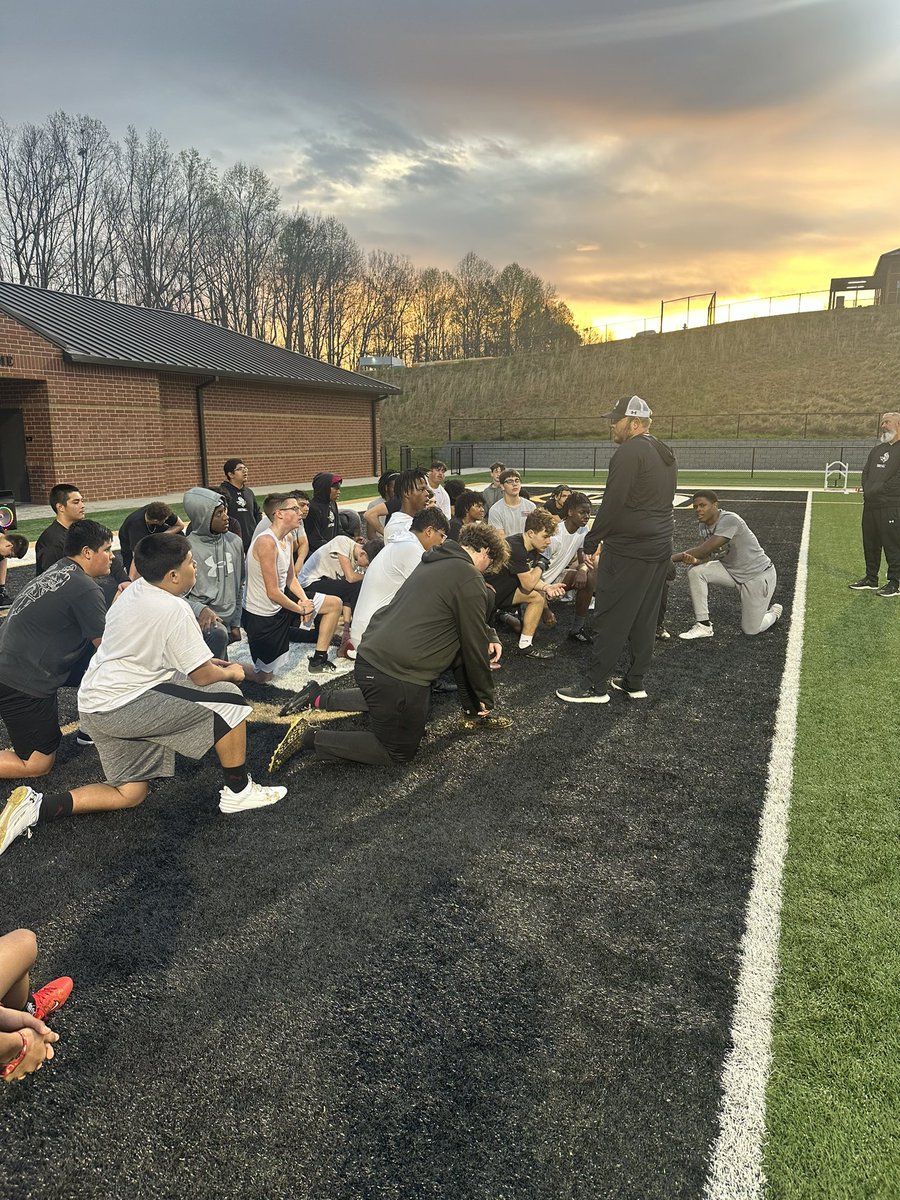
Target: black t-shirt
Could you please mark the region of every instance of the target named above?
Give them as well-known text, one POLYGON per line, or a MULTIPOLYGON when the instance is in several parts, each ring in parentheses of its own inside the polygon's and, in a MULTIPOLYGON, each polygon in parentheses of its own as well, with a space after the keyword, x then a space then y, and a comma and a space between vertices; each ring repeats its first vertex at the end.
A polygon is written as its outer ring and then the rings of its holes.
POLYGON ((65 546, 68 529, 55 520, 52 524, 45 529, 39 537, 35 545, 36 565, 36 575, 40 575, 65 556, 65 546))
POLYGON ((154 525, 152 529, 147 525, 146 516, 148 505, 137 510, 128 515, 122 523, 118 533, 121 552, 122 561, 126 574, 126 578, 131 565, 135 546, 146 536, 152 533, 165 532, 165 528, 173 528, 178 522, 178 516, 173 512, 165 522, 154 525))
POLYGON ((523 534, 514 534, 507 539, 510 552, 509 562, 500 572, 489 579, 496 592, 496 607, 501 608, 509 605, 516 590, 519 586, 518 575, 530 571, 546 562, 544 555, 537 549, 526 549, 523 534))
POLYGON ((16 598, 0 631, 0 683, 31 696, 52 696, 65 682, 88 642, 102 637, 105 625, 106 607, 101 589, 73 560, 66 557, 29 583, 16 598))

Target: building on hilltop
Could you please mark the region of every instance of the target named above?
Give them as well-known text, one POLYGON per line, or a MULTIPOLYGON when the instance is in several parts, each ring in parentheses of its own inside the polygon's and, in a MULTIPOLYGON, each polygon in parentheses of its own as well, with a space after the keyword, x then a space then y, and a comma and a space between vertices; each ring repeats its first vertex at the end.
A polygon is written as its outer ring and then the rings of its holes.
POLYGON ((832 278, 829 293, 829 309, 844 308, 848 296, 853 296, 854 305, 863 292, 872 293, 872 298, 864 302, 884 305, 900 303, 900 248, 885 253, 880 256, 873 275, 868 276, 864 275, 832 278))
POLYGON ((401 390, 370 375, 348 371, 177 312, 145 308, 0 282, 0 486, 21 501, 42 501, 54 483, 69 480, 83 489, 89 500, 164 494, 202 483, 219 483, 224 459, 238 454, 251 466, 251 486, 306 480, 323 467, 348 477, 378 474, 380 467, 380 400, 401 390))

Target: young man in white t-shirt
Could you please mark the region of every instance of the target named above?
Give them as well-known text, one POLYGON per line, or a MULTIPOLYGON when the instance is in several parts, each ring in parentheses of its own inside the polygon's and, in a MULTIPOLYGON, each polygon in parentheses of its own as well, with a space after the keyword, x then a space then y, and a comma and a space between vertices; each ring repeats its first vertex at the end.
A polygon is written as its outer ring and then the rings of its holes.
POLYGON ((584 555, 583 546, 592 513, 590 501, 584 493, 573 492, 564 503, 562 519, 557 526, 549 547, 549 565, 542 576, 546 583, 563 585, 567 591, 575 589, 575 620, 567 638, 581 644, 591 644, 593 635, 583 627, 594 592, 596 577, 596 557, 584 555))
POLYGON ((341 614, 342 605, 339 598, 321 593, 308 598, 295 576, 290 536, 300 523, 300 506, 298 500, 287 493, 267 496, 264 507, 272 525, 254 537, 247 555, 247 589, 242 621, 246 631, 259 682, 268 683, 287 663, 291 629, 297 625, 311 630, 317 614, 320 618, 315 652, 308 661, 308 669, 315 674, 337 669, 326 655, 341 614))
POLYGON ((246 768, 246 719, 252 709, 236 684, 256 677, 252 668, 213 659, 185 595, 195 583, 196 569, 187 539, 149 535, 135 546, 135 560, 140 577, 123 593, 109 611, 102 640, 78 690, 80 722, 93 739, 106 776, 106 783, 83 786, 65 793, 44 795, 24 786, 12 794, 3 815, 3 848, 34 825, 74 814, 130 808, 139 805, 148 794, 150 780, 174 776, 176 752, 198 760, 214 747, 223 770, 223 786, 219 794, 219 811, 230 813, 272 805, 286 795, 286 788, 260 786, 251 779, 246 768))
POLYGON ((449 521, 451 514, 451 503, 449 495, 443 485, 448 468, 446 463, 434 459, 427 474, 427 481, 434 494, 434 501, 436 505, 449 521))

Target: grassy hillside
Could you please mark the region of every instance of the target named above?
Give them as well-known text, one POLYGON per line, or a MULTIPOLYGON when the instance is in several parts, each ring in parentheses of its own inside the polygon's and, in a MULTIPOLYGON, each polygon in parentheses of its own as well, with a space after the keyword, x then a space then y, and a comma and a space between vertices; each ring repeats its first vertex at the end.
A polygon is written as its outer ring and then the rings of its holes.
POLYGON ((403 394, 383 402, 383 434, 385 442, 439 443, 447 437, 449 418, 454 418, 454 439, 496 438, 502 416, 505 436, 552 436, 552 417, 557 417, 556 435, 561 438, 607 436, 595 415, 624 393, 637 392, 653 406, 660 436, 735 436, 736 414, 741 414, 740 435, 794 436, 804 434, 803 414, 810 414, 806 431, 810 437, 874 435, 878 412, 897 408, 896 380, 900 371, 900 306, 778 316, 638 338, 553 354, 456 362, 388 372, 387 378, 403 388, 403 394))

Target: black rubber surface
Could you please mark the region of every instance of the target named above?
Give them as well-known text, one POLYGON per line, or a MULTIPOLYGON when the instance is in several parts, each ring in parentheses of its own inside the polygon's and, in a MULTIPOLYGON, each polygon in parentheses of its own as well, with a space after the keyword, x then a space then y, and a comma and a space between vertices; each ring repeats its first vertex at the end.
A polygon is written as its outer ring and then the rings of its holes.
MULTIPOLYGON (((566 640, 572 606, 537 641, 560 648, 550 664, 504 658, 498 702, 517 721, 513 730, 473 737, 456 733, 454 701, 441 698, 420 756, 405 771, 291 762, 280 778, 290 795, 273 809, 225 818, 215 808, 220 781, 215 759, 180 763, 176 781, 155 787, 141 809, 43 826, 0 856, 4 927, 31 926, 41 946, 36 983, 65 972, 76 978, 73 998, 53 1021, 61 1036, 55 1063, 23 1084, 0 1088, 0 1195, 12 1197, 283 1197, 334 1200, 360 1197, 620 1200, 699 1196, 715 1124, 743 919, 782 670, 805 494, 723 495, 723 505, 744 515, 776 563, 785 618, 755 640, 740 635, 737 597, 720 589, 713 594, 714 639, 684 644, 676 634, 694 622, 682 573, 671 593, 669 642, 658 644, 643 704, 615 694, 607 707, 563 705, 553 690, 576 677, 583 650, 566 640)), ((48 791, 97 779, 98 760, 66 737, 48 791)), ((251 766, 258 777, 285 726, 262 723, 252 727, 251 766)), ((678 548, 696 540, 689 512, 677 512, 678 548)))

